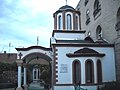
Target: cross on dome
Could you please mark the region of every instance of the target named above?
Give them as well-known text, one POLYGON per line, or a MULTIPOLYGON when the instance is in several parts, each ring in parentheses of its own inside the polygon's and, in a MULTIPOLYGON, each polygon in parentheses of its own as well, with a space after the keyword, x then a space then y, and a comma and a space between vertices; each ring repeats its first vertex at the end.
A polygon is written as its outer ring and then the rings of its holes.
POLYGON ((66 6, 67 4, 67 0, 66 1, 66 6))

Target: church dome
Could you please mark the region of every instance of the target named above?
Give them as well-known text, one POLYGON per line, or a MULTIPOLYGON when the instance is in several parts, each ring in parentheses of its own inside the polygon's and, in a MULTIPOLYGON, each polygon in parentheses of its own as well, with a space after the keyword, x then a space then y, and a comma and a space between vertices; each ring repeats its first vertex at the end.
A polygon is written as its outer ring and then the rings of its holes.
POLYGON ((59 10, 76 10, 74 8, 68 5, 67 5, 60 7, 59 10))
POLYGON ((70 31, 75 30, 77 30, 75 31, 80 30, 80 12, 76 10, 71 6, 67 5, 65 5, 61 7, 53 14, 54 20, 54 29, 57 30, 65 30, 70 31))

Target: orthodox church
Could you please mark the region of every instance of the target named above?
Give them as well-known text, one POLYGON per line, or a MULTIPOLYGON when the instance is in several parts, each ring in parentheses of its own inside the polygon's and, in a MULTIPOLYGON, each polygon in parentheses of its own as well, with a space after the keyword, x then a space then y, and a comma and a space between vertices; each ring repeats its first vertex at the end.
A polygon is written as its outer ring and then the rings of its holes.
POLYGON ((81 30, 81 26, 80 26, 82 22, 80 22, 81 17, 80 16, 80 12, 76 10, 73 7, 66 5, 61 7, 60 6, 59 10, 54 13, 54 29, 52 35, 51 42, 51 47, 53 52, 52 71, 53 71, 52 76, 52 85, 53 90, 74 90, 75 85, 79 83, 81 87, 81 88, 91 90, 97 90, 97 86, 102 83, 107 82, 116 81, 115 68, 115 61, 114 50, 114 46, 113 44, 109 44, 105 41, 102 38, 97 41, 93 41, 91 37, 88 35, 87 37, 85 34, 86 31, 81 30))
POLYGON ((88 35, 86 37, 86 31, 82 30, 81 29, 81 23, 80 11, 79 11, 68 5, 66 5, 61 7, 53 14, 54 20, 54 29, 52 33, 52 37, 50 39, 50 48, 47 48, 39 46, 33 46, 26 48, 15 48, 18 52, 18 61, 17 59, 18 67, 18 86, 17 90, 21 90, 21 66, 24 65, 24 85, 26 88, 26 69, 25 65, 28 64, 29 60, 30 60, 35 57, 44 59, 49 61, 50 62, 51 70, 52 74, 51 75, 52 81, 51 90, 75 90, 75 86, 79 84, 81 88, 89 90, 97 90, 98 86, 104 84, 102 83, 116 81, 115 62, 114 45, 112 44, 107 43, 106 41, 101 38, 99 40, 95 41, 88 35))

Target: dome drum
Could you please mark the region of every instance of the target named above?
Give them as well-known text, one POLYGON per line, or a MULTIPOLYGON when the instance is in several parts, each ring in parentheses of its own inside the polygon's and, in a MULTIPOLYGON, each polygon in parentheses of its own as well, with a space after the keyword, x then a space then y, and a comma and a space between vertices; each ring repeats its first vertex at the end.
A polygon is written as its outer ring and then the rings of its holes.
POLYGON ((80 12, 75 10, 73 7, 66 5, 64 6, 63 6, 60 8, 58 8, 60 9, 53 14, 54 20, 54 30, 80 30, 80 12))

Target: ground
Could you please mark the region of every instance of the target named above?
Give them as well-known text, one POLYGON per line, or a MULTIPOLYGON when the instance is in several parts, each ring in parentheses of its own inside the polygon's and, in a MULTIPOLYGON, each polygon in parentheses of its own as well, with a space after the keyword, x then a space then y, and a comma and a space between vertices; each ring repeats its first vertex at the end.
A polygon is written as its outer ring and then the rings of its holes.
POLYGON ((46 90, 48 89, 44 89, 44 87, 40 85, 40 83, 33 82, 33 84, 32 82, 28 88, 28 90, 46 90))

